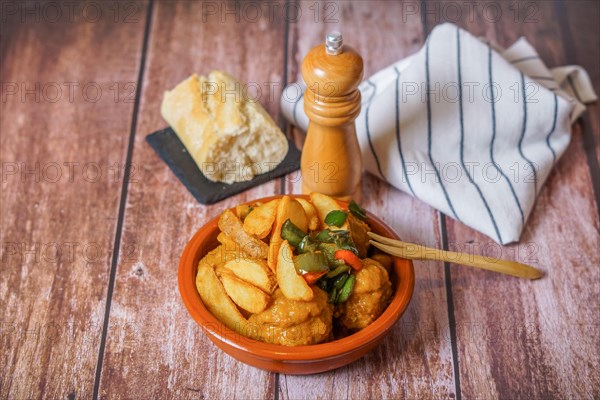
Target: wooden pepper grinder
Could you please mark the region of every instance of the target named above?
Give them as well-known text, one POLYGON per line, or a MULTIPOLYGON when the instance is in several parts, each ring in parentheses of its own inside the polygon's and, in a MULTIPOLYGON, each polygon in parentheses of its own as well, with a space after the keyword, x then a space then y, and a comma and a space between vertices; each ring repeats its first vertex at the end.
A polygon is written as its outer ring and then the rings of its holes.
POLYGON ((343 43, 342 35, 338 32, 333 32, 326 35, 326 42, 313 48, 304 59, 302 66, 302 74, 307 87, 304 100, 304 109, 310 121, 301 159, 302 189, 304 193, 319 192, 347 201, 352 198, 360 201, 360 183, 362 172, 361 154, 356 134, 354 121, 359 114, 361 106, 361 95, 357 88, 363 77, 363 60, 355 50, 343 43))

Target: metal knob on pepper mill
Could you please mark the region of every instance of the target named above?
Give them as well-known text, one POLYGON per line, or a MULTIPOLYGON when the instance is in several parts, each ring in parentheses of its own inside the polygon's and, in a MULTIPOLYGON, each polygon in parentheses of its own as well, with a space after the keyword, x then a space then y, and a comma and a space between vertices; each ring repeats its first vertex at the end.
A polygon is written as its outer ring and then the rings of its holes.
POLYGON ((343 43, 342 35, 338 32, 331 32, 326 37, 326 42, 311 49, 304 59, 302 66, 302 74, 307 87, 304 100, 304 109, 310 121, 301 159, 302 189, 305 194, 315 191, 326 194, 342 200, 360 199, 360 183, 362 172, 361 154, 356 134, 354 122, 360 111, 361 99, 360 92, 357 88, 363 77, 363 60, 355 50, 343 43))

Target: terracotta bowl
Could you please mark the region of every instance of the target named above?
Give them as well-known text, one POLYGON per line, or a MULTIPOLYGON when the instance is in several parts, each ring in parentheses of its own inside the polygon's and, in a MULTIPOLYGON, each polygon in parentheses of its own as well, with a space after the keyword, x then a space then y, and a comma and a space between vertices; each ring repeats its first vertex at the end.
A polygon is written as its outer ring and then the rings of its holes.
MULTIPOLYGON (((363 356, 379 344, 400 318, 409 304, 414 288, 414 269, 411 261, 397 258, 394 259, 393 270, 390 276, 394 291, 391 303, 380 317, 365 329, 341 339, 317 345, 290 347, 265 343, 242 336, 220 323, 205 307, 195 287, 195 277, 199 260, 208 252, 218 246, 217 236, 219 232, 216 217, 203 226, 193 237, 186 246, 179 265, 178 280, 180 293, 184 303, 193 318, 216 346, 238 360, 255 367, 274 372, 290 374, 312 374, 335 369, 351 363, 363 356)), ((369 213, 368 222, 374 232, 389 237, 398 238, 394 231, 379 219, 369 213)), ((261 201, 265 202, 283 196, 275 196, 249 202, 261 201)), ((339 202, 342 206, 347 207, 347 203, 339 202)), ((291 197, 307 197, 299 194, 291 197)))

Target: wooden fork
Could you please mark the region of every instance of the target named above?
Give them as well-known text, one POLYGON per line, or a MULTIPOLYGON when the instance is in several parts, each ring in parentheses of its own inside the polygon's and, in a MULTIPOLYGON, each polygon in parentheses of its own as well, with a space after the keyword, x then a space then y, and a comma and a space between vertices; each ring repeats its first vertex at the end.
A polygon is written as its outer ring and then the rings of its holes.
POLYGON ((425 260, 442 261, 469 266, 532 280, 541 278, 543 275, 542 271, 528 265, 512 261, 498 259, 465 253, 454 252, 430 248, 414 244, 399 241, 369 232, 368 235, 374 240, 370 240, 370 243, 377 248, 391 255, 413 260, 425 260))

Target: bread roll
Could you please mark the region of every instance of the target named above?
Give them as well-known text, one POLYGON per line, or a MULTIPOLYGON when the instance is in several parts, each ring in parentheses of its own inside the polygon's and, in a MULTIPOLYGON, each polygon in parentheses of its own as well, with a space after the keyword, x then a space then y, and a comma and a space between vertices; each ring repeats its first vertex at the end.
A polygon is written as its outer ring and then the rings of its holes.
POLYGON ((244 98, 242 85, 234 78, 222 71, 212 71, 208 77, 193 75, 176 86, 173 90, 165 92, 160 113, 176 133, 204 175, 211 181, 229 183, 251 180, 254 176, 271 171, 283 160, 288 150, 288 142, 282 132, 259 103, 244 98))

